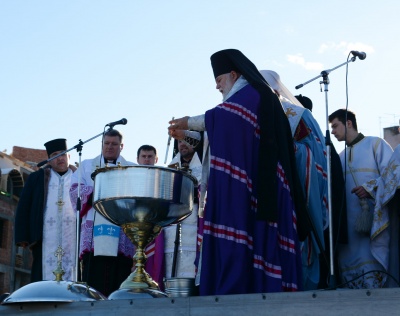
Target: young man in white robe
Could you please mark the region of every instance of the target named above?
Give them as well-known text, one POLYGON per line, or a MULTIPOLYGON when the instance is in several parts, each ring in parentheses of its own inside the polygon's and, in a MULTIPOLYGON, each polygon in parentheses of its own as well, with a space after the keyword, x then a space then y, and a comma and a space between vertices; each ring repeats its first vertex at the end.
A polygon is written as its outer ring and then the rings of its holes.
POLYGON ((347 288, 377 288, 384 287, 387 280, 387 267, 378 259, 386 250, 382 248, 372 254, 370 237, 374 204, 374 199, 377 181, 382 174, 392 154, 393 150, 386 141, 378 137, 370 136, 366 137, 357 130, 356 115, 352 112, 341 108, 329 116, 332 132, 338 141, 346 141, 346 149, 340 153, 346 186, 347 219, 348 223, 348 245, 338 245, 338 264, 342 280, 347 288))

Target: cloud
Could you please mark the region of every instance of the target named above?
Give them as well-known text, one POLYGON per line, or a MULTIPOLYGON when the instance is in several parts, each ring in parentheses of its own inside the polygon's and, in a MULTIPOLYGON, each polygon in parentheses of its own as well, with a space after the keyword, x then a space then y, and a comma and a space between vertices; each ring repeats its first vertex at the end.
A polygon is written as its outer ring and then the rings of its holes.
POLYGON ((317 52, 321 54, 324 53, 332 51, 337 51, 341 52, 345 55, 348 55, 350 51, 354 50, 358 51, 362 51, 368 53, 374 53, 374 48, 370 45, 359 42, 347 42, 343 41, 339 43, 329 42, 321 44, 317 52))
MULTIPOLYGON (((358 51, 366 52, 368 54, 375 52, 374 48, 370 45, 359 42, 350 42, 342 41, 337 43, 333 42, 327 42, 321 44, 317 51, 318 54, 324 54, 332 52, 339 52, 346 56, 353 50, 358 51)), ((296 64, 301 66, 307 70, 320 71, 324 69, 322 63, 318 62, 314 62, 306 61, 304 57, 300 54, 295 55, 287 55, 287 61, 291 63, 296 64)))
POLYGON ((315 70, 320 71, 318 70, 323 70, 323 64, 318 62, 311 62, 305 61, 304 57, 300 55, 287 55, 287 60, 291 63, 296 64, 301 66, 307 70, 315 70))

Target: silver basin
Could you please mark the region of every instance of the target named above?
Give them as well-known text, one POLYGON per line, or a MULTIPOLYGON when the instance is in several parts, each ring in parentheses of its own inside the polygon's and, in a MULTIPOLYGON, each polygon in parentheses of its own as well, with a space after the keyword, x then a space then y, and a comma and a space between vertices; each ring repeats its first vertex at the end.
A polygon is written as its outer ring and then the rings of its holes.
POLYGON ((173 224, 181 220, 190 214, 193 207, 194 188, 197 183, 197 179, 188 174, 178 170, 167 168, 151 166, 131 166, 123 167, 120 166, 116 167, 107 167, 96 170, 92 175, 95 183, 93 197, 93 205, 95 209, 112 222, 119 225, 136 222, 144 222, 163 227, 173 224))

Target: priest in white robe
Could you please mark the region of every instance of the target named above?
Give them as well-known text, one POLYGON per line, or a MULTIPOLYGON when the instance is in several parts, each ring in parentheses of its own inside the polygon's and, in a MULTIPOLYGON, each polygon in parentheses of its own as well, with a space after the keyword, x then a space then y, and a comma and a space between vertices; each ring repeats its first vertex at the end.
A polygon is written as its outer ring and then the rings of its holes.
POLYGON ((378 258, 384 255, 385 249, 380 249, 372 254, 370 236, 372 224, 372 218, 374 207, 374 199, 376 188, 376 184, 388 163, 393 151, 389 144, 381 138, 370 136, 366 137, 358 132, 355 114, 349 110, 340 109, 331 114, 329 118, 333 134, 338 140, 346 142, 346 149, 340 153, 346 186, 347 217, 348 223, 348 245, 339 245, 338 254, 338 264, 344 287, 357 289, 364 288, 379 288, 384 287, 387 280, 387 268, 378 258))
POLYGON ((98 291, 107 296, 119 288, 121 284, 129 275, 131 271, 133 263, 134 246, 130 240, 119 226, 113 224, 104 217, 92 207, 94 183, 92 176, 97 167, 102 168, 106 165, 110 167, 119 165, 124 166, 136 165, 126 160, 119 154, 123 148, 123 138, 121 133, 114 129, 110 129, 104 133, 103 139, 102 154, 92 159, 87 159, 82 162, 72 179, 70 191, 71 201, 76 208, 79 190, 82 205, 80 211, 80 216, 82 219, 80 237, 79 259, 80 259, 82 281, 86 282, 98 291))
MULTIPOLYGON (((69 197, 69 191, 72 175, 76 168, 69 164, 69 155, 65 153, 52 160, 43 168, 30 174, 22 192, 17 208, 15 226, 15 241, 17 246, 28 247, 32 250, 33 260, 31 274, 31 282, 56 279, 54 271, 59 268, 63 269, 61 276, 63 280, 76 281, 76 214, 69 197)), ((54 157, 67 150, 66 139, 55 139, 44 144, 49 158, 54 157)))

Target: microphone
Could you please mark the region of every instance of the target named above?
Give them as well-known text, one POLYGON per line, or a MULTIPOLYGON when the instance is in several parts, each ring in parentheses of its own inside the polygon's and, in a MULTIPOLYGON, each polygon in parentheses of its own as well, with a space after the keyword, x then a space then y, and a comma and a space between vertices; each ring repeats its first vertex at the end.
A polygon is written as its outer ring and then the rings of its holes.
POLYGON ((366 58, 366 54, 365 52, 351 51, 350 53, 357 57, 361 60, 364 60, 366 58))
POLYGON ((113 122, 107 124, 106 126, 110 126, 108 127, 112 128, 116 125, 125 125, 127 124, 127 120, 126 118, 122 118, 121 120, 113 122))
POLYGON ((46 164, 48 161, 49 160, 45 160, 43 161, 38 163, 37 166, 39 168, 46 164))

